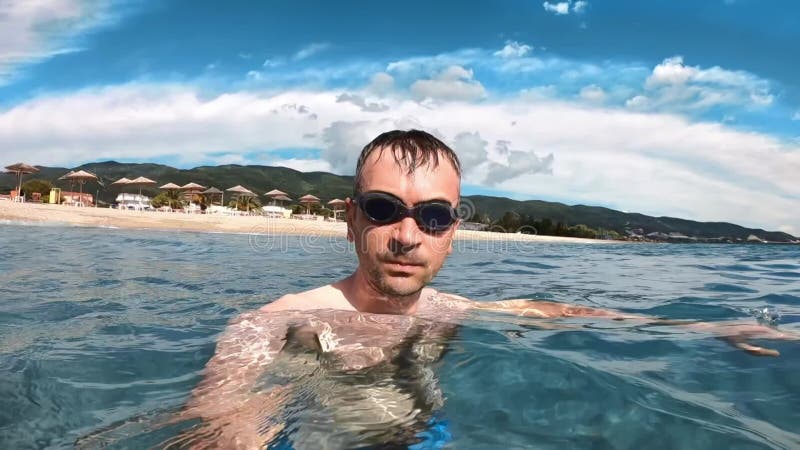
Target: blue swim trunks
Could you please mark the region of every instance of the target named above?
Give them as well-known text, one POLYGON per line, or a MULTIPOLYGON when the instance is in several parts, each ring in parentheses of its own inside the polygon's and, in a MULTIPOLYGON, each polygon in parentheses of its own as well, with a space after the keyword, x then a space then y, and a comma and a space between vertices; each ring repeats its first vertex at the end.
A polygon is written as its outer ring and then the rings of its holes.
MULTIPOLYGON (((436 414, 427 421, 427 429, 415 435, 422 440, 406 447, 410 450, 435 450, 445 448, 443 447, 454 439, 448 428, 448 421, 442 418, 440 414, 436 414)), ((293 446, 288 435, 281 433, 281 437, 276 441, 267 447, 272 450, 293 450, 293 446)), ((397 445, 379 445, 377 446, 360 447, 361 450, 379 450, 383 448, 397 448, 397 445)))

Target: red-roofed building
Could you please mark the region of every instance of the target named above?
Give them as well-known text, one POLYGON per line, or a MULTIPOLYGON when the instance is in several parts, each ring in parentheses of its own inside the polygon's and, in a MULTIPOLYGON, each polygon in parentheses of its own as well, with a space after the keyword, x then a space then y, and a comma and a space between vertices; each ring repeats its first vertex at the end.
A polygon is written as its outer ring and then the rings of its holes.
POLYGON ((63 204, 69 205, 73 205, 79 202, 81 202, 84 206, 93 205, 93 196, 88 193, 83 193, 66 191, 62 191, 61 196, 63 200, 63 204))

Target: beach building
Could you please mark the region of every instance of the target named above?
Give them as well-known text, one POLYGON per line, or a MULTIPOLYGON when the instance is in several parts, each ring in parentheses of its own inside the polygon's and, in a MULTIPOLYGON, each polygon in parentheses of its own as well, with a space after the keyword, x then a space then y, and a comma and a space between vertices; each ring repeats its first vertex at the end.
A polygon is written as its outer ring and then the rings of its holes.
POLYGON ((292 210, 275 205, 268 205, 262 207, 264 214, 268 218, 290 218, 292 214, 292 210))
POLYGON ((62 203, 66 205, 79 206, 84 206, 93 205, 93 195, 88 193, 84 193, 69 191, 61 191, 61 195, 62 203))
POLYGON ((115 200, 118 209, 132 209, 136 210, 151 209, 150 201, 150 197, 144 195, 128 193, 120 193, 115 200))
POLYGON ((459 226, 459 229, 466 230, 479 231, 483 231, 489 228, 489 225, 477 222, 470 222, 462 221, 459 226))

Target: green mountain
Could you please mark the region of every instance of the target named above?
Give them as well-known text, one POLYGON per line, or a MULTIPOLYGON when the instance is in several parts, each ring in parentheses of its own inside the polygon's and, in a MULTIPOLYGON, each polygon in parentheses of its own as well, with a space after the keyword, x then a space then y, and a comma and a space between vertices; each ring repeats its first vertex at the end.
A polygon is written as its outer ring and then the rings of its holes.
MULTIPOLYGON (((324 172, 302 172, 282 167, 229 165, 215 166, 203 166, 185 170, 157 164, 137 164, 110 161, 86 164, 77 168, 89 171, 98 175, 105 186, 90 181, 84 185, 84 192, 99 194, 100 203, 112 203, 122 188, 110 185, 113 181, 123 177, 132 178, 144 176, 157 181, 159 185, 171 182, 182 185, 192 181, 208 187, 213 186, 223 190, 240 184, 260 194, 273 189, 281 189, 294 199, 309 193, 318 196, 325 202, 334 198, 343 198, 352 195, 353 177, 336 175, 324 172)), ((497 221, 509 211, 526 218, 540 221, 546 219, 555 224, 560 223, 566 226, 582 224, 595 229, 611 230, 623 235, 634 233, 638 234, 661 233, 708 239, 746 240, 751 235, 770 242, 790 242, 799 240, 786 233, 747 228, 725 222, 701 222, 669 217, 655 217, 634 213, 625 213, 607 208, 581 205, 573 205, 535 200, 519 201, 501 197, 479 196, 466 196, 465 200, 472 203, 475 214, 473 220, 484 214, 497 221)), ((25 176, 25 180, 36 178, 48 180, 63 189, 69 189, 69 182, 56 180, 70 170, 66 168, 50 167, 40 167, 40 173, 25 176)), ((0 192, 6 192, 14 187, 15 180, 12 174, 0 174, 0 192)), ((156 187, 143 187, 141 193, 152 196, 160 192, 156 187)), ((127 187, 125 192, 137 192, 139 188, 127 187)))

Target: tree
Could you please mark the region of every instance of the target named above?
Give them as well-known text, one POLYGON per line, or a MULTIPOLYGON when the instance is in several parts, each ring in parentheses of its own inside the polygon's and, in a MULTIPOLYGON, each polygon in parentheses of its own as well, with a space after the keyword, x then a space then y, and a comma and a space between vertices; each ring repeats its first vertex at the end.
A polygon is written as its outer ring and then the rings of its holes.
POLYGON ((165 206, 175 209, 179 209, 183 207, 182 199, 181 198, 182 194, 176 190, 169 190, 159 194, 151 200, 152 206, 158 208, 165 206))
POLYGON ((521 224, 520 216, 516 212, 508 211, 503 216, 497 224, 506 232, 511 233, 515 233, 519 228, 521 224))
POLYGON ((41 179, 31 179, 22 184, 22 190, 25 194, 29 195, 33 193, 39 193, 43 196, 49 195, 50 191, 53 186, 49 181, 41 179))
POLYGON ((229 206, 241 211, 251 211, 258 210, 262 207, 258 198, 252 196, 248 196, 240 195, 236 199, 229 201, 229 206))

